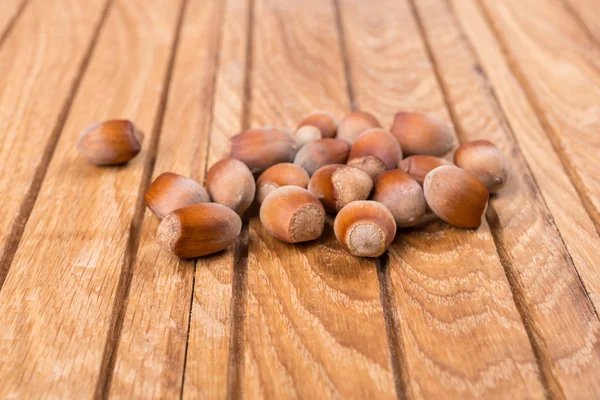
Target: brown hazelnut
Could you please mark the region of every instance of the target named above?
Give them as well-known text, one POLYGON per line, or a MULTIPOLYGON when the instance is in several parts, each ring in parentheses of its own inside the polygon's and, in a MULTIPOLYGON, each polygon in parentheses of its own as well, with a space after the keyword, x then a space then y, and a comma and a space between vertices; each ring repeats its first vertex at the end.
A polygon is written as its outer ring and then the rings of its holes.
POLYGON ((295 186, 285 186, 277 189, 270 193, 264 200, 260 209, 260 220, 263 225, 273 236, 282 241, 289 243, 295 243, 313 240, 319 238, 323 232, 325 215, 323 207, 317 198, 305 189, 295 186))
POLYGON ((418 155, 424 155, 441 156, 451 151, 456 146, 456 139, 452 129, 443 119, 431 114, 427 114, 407 112, 398 112, 395 116, 393 124, 390 130, 392 134, 396 136, 403 150, 405 156, 418 155))
POLYGON ((470 173, 456 166, 441 166, 431 171, 426 177, 423 188, 426 201, 433 212, 444 221, 455 226, 465 228, 476 228, 480 226, 482 217, 485 211, 489 195, 488 191, 481 181, 470 173))
POLYGON ((298 149, 309 143, 323 138, 320 130, 316 127, 311 125, 306 125, 298 128, 293 134, 294 138, 295 137, 298 149))
POLYGON ((395 169, 402 158, 402 150, 400 145, 396 138, 392 134, 385 130, 380 128, 372 128, 363 132, 358 138, 352 146, 349 155, 347 164, 358 168, 366 172, 373 179, 378 175, 387 170, 395 169))
POLYGON ((378 120, 370 113, 363 111, 354 111, 344 116, 338 125, 337 138, 344 140, 351 144, 353 144, 360 135, 366 130, 372 128, 380 128, 381 126, 378 120))
POLYGON ((373 181, 365 172, 357 168, 345 165, 336 164, 325 166, 316 171, 309 181, 308 190, 320 200, 327 212, 336 213, 349 203, 354 201, 367 199, 373 187, 373 181))
POLYGON ((232 244, 241 232, 242 222, 239 216, 229 208, 215 203, 200 203, 173 211, 164 218, 157 229, 157 240, 160 246, 182 259, 194 258, 214 253, 223 250, 232 244))
POLYGON ((210 202, 210 198, 206 189, 197 182, 184 176, 169 172, 166 172, 159 175, 151 184, 144 196, 145 201, 147 205, 157 217, 161 219, 174 210, 195 204, 201 203, 210 202))
POLYGON ((307 144, 300 149, 296 155, 293 163, 303 168, 311 175, 318 169, 325 165, 336 164, 343 164, 346 162, 350 148, 350 145, 345 141, 337 139, 321 139, 307 144))
POLYGON ((372 200, 379 202, 388 208, 394 217, 398 227, 406 227, 418 224, 426 211, 427 206, 423 192, 423 190, 417 181, 412 178, 405 172, 398 169, 383 172, 375 181, 372 200))
POLYGON ((265 197, 274 190, 280 187, 287 186, 296 186, 306 188, 310 178, 307 172, 302 168, 296 165, 289 163, 281 163, 270 167, 260 175, 256 182, 257 190, 256 199, 259 204, 263 202, 265 197))
POLYGON ((497 147, 487 140, 476 140, 462 145, 458 148, 454 156, 455 165, 469 172, 478 178, 486 187, 491 194, 497 191, 506 183, 508 175, 508 161, 497 147))
POLYGON ((251 129, 243 132, 230 138, 230 145, 231 149, 229 157, 242 161, 254 173, 259 173, 271 166, 279 163, 292 162, 297 149, 296 139, 288 133, 273 127, 266 126, 264 127, 251 129))
POLYGON ((334 230, 336 237, 341 245, 352 255, 362 257, 378 257, 384 253, 394 239, 396 232, 396 226, 394 218, 390 211, 386 207, 379 203, 374 201, 358 201, 347 204, 337 215, 334 222, 334 230))
POLYGON ((213 201, 228 207, 241 215, 247 210, 252 203, 254 199, 256 187, 253 175, 245 164, 238 160, 230 158, 226 158, 219 161, 212 166, 208 171, 205 182, 206 187, 213 201))
POLYGON ((425 176, 432 170, 443 165, 453 165, 452 162, 442 158, 432 156, 420 155, 414 155, 401 160, 398 164, 398 168, 406 172, 422 186, 425 178, 425 176))
POLYGON ((298 125, 298 129, 304 126, 312 126, 316 127, 320 130, 322 138, 331 138, 335 137, 337 129, 337 119, 330 113, 326 111, 321 110, 317 110, 305 116, 302 120, 298 125))
POLYGON ((140 151, 143 138, 142 132, 137 129, 131 121, 127 120, 109 120, 103 122, 95 123, 84 130, 77 144, 77 150, 86 156, 91 163, 98 165, 115 165, 124 163, 135 157, 140 151))

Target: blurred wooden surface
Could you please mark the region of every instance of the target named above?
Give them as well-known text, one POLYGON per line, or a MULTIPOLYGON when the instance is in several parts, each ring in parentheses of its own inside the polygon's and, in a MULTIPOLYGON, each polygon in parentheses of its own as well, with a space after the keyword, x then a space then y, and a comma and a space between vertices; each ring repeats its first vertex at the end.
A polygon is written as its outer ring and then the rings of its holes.
POLYGON ((593 0, 206 0, 8 0, 0 2, 0 369, 0 398, 409 398, 413 399, 479 398, 600 398, 600 107, 600 10, 593 0), (203 180, 206 169, 224 154, 229 136, 262 123, 292 128, 303 115, 315 109, 327 109, 339 117, 353 108, 373 112, 387 128, 397 110, 434 112, 453 125, 459 142, 482 138, 495 142, 511 161, 511 182, 492 199, 484 222, 477 231, 455 229, 436 221, 418 229, 401 230, 387 253, 377 260, 352 258, 341 249, 328 225, 321 240, 293 247, 271 238, 255 216, 245 223, 240 239, 226 252, 183 263, 160 250, 153 239, 158 220, 145 208, 141 197, 152 178, 167 170, 203 180), (131 118, 146 133, 143 151, 125 167, 97 168, 86 163, 74 149, 79 133, 90 123, 109 118, 131 118))

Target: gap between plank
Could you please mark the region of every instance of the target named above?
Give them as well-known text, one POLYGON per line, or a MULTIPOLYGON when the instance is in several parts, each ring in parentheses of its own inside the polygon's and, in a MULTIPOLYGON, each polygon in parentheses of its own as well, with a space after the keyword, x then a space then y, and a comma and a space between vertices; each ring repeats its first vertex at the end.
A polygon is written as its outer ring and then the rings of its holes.
POLYGON ((345 79, 348 96, 350 103, 350 110, 355 112, 356 108, 354 89, 352 84, 352 80, 351 69, 346 44, 344 27, 343 27, 339 0, 332 0, 334 10, 339 42, 344 68, 345 79))
POLYGON ((148 153, 138 191, 137 201, 135 205, 133 217, 131 221, 128 238, 124 254, 124 258, 118 282, 104 350, 98 378, 94 392, 94 399, 107 399, 110 389, 124 318, 131 286, 132 274, 131 268, 137 254, 141 228, 145 207, 143 195, 147 189, 153 172, 159 140, 162 128, 174 66, 182 25, 183 18, 188 0, 182 0, 177 21, 164 81, 164 85, 153 127, 148 153))
MULTIPOLYGON (((247 282, 249 235, 249 220, 245 220, 243 225, 240 238, 236 245, 236 257, 233 264, 232 295, 230 309, 230 330, 227 375, 227 399, 238 399, 242 397, 242 389, 245 341, 244 343, 247 296, 247 282)), ((243 100, 241 120, 242 130, 250 129, 252 97, 252 81, 254 42, 254 16, 255 0, 248 0, 246 57, 243 100)), ((251 206, 249 215, 253 211, 251 206)))
POLYGON ((502 52, 502 53, 515 77, 522 88, 552 146, 559 158, 567 175, 571 180, 584 207, 591 219, 596 229, 598 235, 600 236, 600 211, 596 209, 593 203, 586 193, 585 187, 578 173, 574 167, 569 157, 566 153, 558 135, 547 119, 538 101, 536 96, 531 88, 521 70, 512 57, 505 44, 485 5, 481 2, 477 2, 484 18, 491 29, 502 52))
POLYGON ((10 21, 7 25, 5 30, 0 35, 0 47, 1 49, 3 45, 13 28, 16 24, 16 21, 20 18, 24 11, 24 10, 28 4, 31 0, 24 0, 21 4, 17 10, 17 11, 10 21))
MULTIPOLYGON (((499 115, 500 119, 506 124, 508 132, 518 152, 522 154, 520 146, 509 119, 503 108, 487 75, 481 66, 477 53, 472 44, 464 33, 460 21, 457 19, 450 1, 446 0, 452 16, 460 32, 463 42, 468 46, 469 50, 476 62, 476 70, 482 77, 486 81, 490 96, 493 98, 496 105, 495 110, 499 115)), ((557 225, 539 185, 527 159, 522 157, 523 162, 529 175, 534 183, 540 196, 540 200, 547 212, 548 223, 555 227, 555 229, 559 236, 568 257, 567 261, 573 268, 583 289, 584 293, 596 315, 600 320, 600 317, 576 266, 566 244, 562 234, 557 225)), ((494 209, 493 215, 497 217, 494 209)), ((498 223, 498 229, 502 229, 498 223)), ((488 216, 488 223, 491 223, 488 216)))
MULTIPOLYGON (((208 130, 211 128, 214 118, 214 110, 216 87, 217 77, 221 60, 221 48, 224 26, 225 11, 227 0, 220 1, 219 17, 220 25, 215 52, 215 56, 211 86, 211 100, 209 114, 209 119, 207 123, 208 130)), ((183 399, 189 343, 195 288, 197 265, 197 261, 194 262, 192 284, 190 292, 189 312, 184 355, 180 393, 180 399, 183 399)), ((205 148, 205 158, 203 171, 203 175, 205 175, 208 167, 208 163, 212 133, 212 130, 207 137, 205 148)), ((192 179, 198 180, 197 172, 200 169, 196 166, 192 166, 192 179)))
MULTIPOLYGON (((486 215, 486 219, 489 225, 500 262, 503 268, 516 306, 524 326, 541 374, 540 378, 546 392, 564 399, 564 394, 559 383, 553 375, 551 366, 544 362, 544 353, 542 336, 536 329, 525 299, 523 294, 525 290, 520 284, 512 269, 512 263, 501 237, 498 233, 502 228, 496 212, 493 206, 489 203, 486 215)), ((417 23, 426 50, 434 71, 435 76, 451 118, 455 126, 460 143, 465 135, 443 82, 439 68, 433 54, 421 20, 414 4, 414 0, 409 0, 411 11, 417 23)), ((461 29, 461 35, 464 41, 469 44, 470 50, 479 66, 477 59, 472 46, 461 29)), ((514 141, 514 133, 503 113, 500 118, 505 121, 514 141)), ((536 186, 538 185, 525 158, 522 158, 536 186)), ((515 141, 516 148, 520 153, 519 143, 515 141)), ((555 224, 550 214, 550 223, 555 224)), ((546 208, 546 204, 542 195, 542 201, 546 208)), ((482 77, 487 78, 482 70, 482 77)))
POLYGON ((25 229, 27 223, 34 206, 49 165, 54 153, 75 97, 83 77, 91 59, 100 33, 103 27, 113 0, 107 0, 98 22, 95 28, 89 45, 85 53, 77 73, 70 87, 67 97, 49 137, 40 161, 35 171, 29 188, 19 208, 18 215, 10 230, 5 246, 4 253, 0 259, 0 291, 1 291, 25 229))

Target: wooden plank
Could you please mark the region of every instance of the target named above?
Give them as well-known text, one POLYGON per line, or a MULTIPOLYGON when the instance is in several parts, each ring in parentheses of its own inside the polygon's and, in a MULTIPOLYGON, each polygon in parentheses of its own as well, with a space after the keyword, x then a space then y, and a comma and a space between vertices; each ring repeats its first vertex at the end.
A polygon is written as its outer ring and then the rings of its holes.
MULTIPOLYGON (((229 347, 233 330, 231 318, 232 294, 234 267, 240 256, 241 249, 247 247, 246 240, 243 236, 233 248, 213 256, 198 259, 196 265, 195 286, 194 288, 183 393, 184 398, 222 399, 228 397, 228 373, 229 347)), ((218 66, 212 113, 212 122, 210 128, 210 147, 208 151, 208 168, 216 162, 227 152, 228 138, 242 130, 245 88, 247 72, 247 58, 250 0, 228 0, 224 8, 218 66)))
MULTIPOLYGON (((598 345, 594 338, 600 330, 600 322, 581 282, 576 269, 526 161, 522 155, 484 76, 479 72, 477 62, 446 1, 442 0, 415 0, 416 8, 423 25, 430 48, 462 140, 488 139, 497 145, 507 157, 510 163, 509 180, 504 188, 492 198, 488 216, 497 242, 505 259, 505 267, 524 316, 533 331, 541 367, 551 393, 557 397, 593 396, 600 388, 598 345), (577 373, 563 366, 578 363, 577 373)), ((598 288, 598 276, 590 283, 598 288)), ((582 268, 591 268, 585 263, 582 268)))
POLYGON ((553 150, 551 142, 539 121, 532 106, 529 102, 526 94, 511 71, 509 64, 502 54, 502 50, 480 11, 471 1, 452 1, 453 11, 478 56, 478 60, 493 87, 493 91, 515 135, 516 139, 548 207, 586 287, 588 293, 596 309, 600 309, 600 280, 595 267, 600 264, 600 240, 590 217, 581 203, 577 192, 561 164, 559 157, 553 150))
POLYGON ((580 19, 581 23, 584 24, 594 38, 597 44, 600 44, 600 11, 598 8, 598 2, 595 0, 565 0, 565 3, 571 12, 575 13, 576 17, 580 19))
MULTIPOLYGON (((368 398, 392 398, 396 396, 380 296, 376 267, 373 261, 355 258, 345 253, 335 239, 331 226, 327 226, 323 237, 311 244, 287 245, 271 237, 256 218, 250 222, 247 281, 247 302, 244 330, 244 364, 241 386, 247 398, 368 398)), ((349 108, 342 57, 339 47, 334 8, 331 3, 318 0, 291 1, 279 0, 256 0, 251 85, 251 125, 269 124, 294 127, 303 115, 315 109, 327 109, 340 117, 349 108)))
MULTIPOLYGON (((182 261, 163 251, 156 245, 155 234, 159 221, 150 210, 146 209, 140 235, 140 243, 137 256, 132 267, 132 280, 110 387, 110 397, 139 398, 174 398, 180 396, 185 365, 190 304, 190 297, 193 291, 194 261, 182 261)), ((220 30, 222 25, 221 14, 222 2, 215 0, 208 1, 190 0, 186 6, 162 128, 154 171, 154 177, 168 171, 191 177, 202 182, 204 175, 216 63, 220 30)), ((225 338, 225 346, 218 346, 219 341, 208 339, 196 346, 209 348, 214 346, 218 356, 227 358, 227 343, 225 338)), ((211 310, 228 310, 229 299, 218 299, 224 301, 217 303, 211 310)), ((226 372, 221 370, 209 371, 208 377, 218 377, 226 372)), ((199 283, 209 290, 216 286, 210 281, 204 280, 199 283)), ((221 286, 217 285, 215 292, 222 291, 221 286)), ((211 362, 205 357, 204 362, 210 366, 211 362)))
POLYGON ((533 2, 510 1, 503 2, 487 1, 481 2, 489 17, 494 20, 492 24, 520 82, 526 91, 553 142, 587 209, 595 223, 596 229, 600 231, 600 165, 597 161, 600 147, 600 114, 598 107, 600 100, 600 50, 575 18, 566 10, 562 1, 548 0, 533 2))
POLYGON ((18 17, 22 12, 28 0, 4 0, 0 5, 0 47, 9 31, 16 21, 18 17))
MULTIPOLYGON (((143 204, 138 199, 148 177, 149 157, 153 156, 154 138, 159 129, 154 125, 161 113, 161 98, 181 3, 164 0, 144 1, 119 0, 113 5, 67 120, 18 250, 0 295, 0 324, 3 328, 0 343, 0 397, 91 397, 98 380, 105 373, 104 350, 110 352, 115 336, 113 310, 121 306, 126 288, 119 284, 127 277, 135 241, 134 233, 139 222, 131 220, 143 204), (125 167, 99 168, 88 163, 75 151, 75 144, 82 130, 92 122, 117 117, 128 118, 136 122, 146 137, 141 153, 125 167)), ((68 9, 78 9, 75 3, 58 8, 61 16, 68 9)), ((61 46, 53 51, 62 55, 66 35, 61 35, 61 46)), ((66 23, 61 20, 56 29, 66 23)), ((43 86, 47 92, 49 80, 43 86)), ((46 12, 58 7, 54 4, 46 12)))
POLYGON ((78 84, 81 68, 85 65, 88 51, 99 23, 106 0, 94 0, 85 6, 68 0, 53 4, 43 1, 33 1, 4 42, 0 51, 0 150, 0 191, 2 195, 0 226, 0 289, 5 279, 7 271, 17 246, 64 120, 64 113, 68 108, 78 84), (50 82, 53 90, 47 90, 50 82))
MULTIPOLYGON (((538 376, 536 361, 488 227, 485 221, 477 231, 456 229, 437 221, 411 230, 401 230, 389 250, 389 287, 398 335, 397 349, 402 383, 407 397, 429 398, 543 397, 544 390, 538 376)), ((410 5, 406 1, 390 0, 369 4, 356 0, 341 1, 342 18, 357 106, 375 113, 385 126, 390 126, 395 112, 405 110, 435 113, 446 119, 450 119, 410 5)))

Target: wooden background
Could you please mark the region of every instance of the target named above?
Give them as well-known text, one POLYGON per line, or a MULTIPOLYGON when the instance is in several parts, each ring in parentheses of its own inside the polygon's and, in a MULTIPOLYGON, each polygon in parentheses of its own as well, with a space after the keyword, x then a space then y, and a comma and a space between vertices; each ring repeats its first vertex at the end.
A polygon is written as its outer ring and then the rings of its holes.
POLYGON ((0 2, 0 398, 373 398, 559 398, 600 398, 600 138, 600 6, 594 0, 4 0, 0 2), (144 207, 142 196, 152 177, 169 170, 202 181, 207 168, 225 153, 228 137, 248 127, 269 124, 291 127, 307 112, 323 108, 339 116, 357 107, 374 113, 388 127, 396 110, 431 111, 452 123, 461 142, 483 137, 497 144, 511 161, 510 183, 492 199, 485 222, 477 231, 456 229, 438 222, 400 233, 386 255, 377 260, 353 258, 339 248, 330 226, 319 241, 291 247, 270 237, 255 217, 245 224, 240 240, 229 251, 194 261, 179 261, 158 249, 153 235, 159 221, 144 207), (99 168, 88 164, 74 149, 80 132, 90 123, 109 118, 130 118, 147 134, 141 154, 125 167, 99 168))

